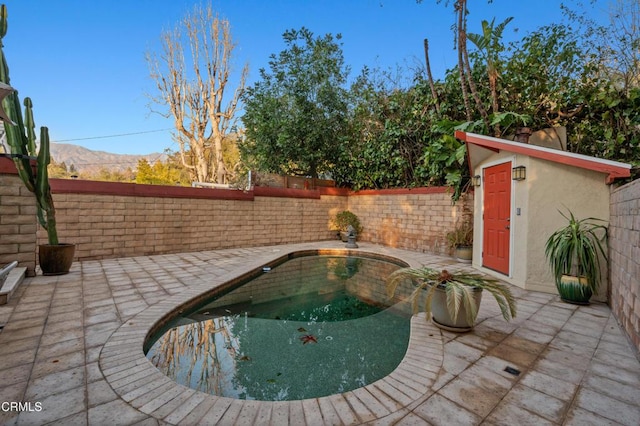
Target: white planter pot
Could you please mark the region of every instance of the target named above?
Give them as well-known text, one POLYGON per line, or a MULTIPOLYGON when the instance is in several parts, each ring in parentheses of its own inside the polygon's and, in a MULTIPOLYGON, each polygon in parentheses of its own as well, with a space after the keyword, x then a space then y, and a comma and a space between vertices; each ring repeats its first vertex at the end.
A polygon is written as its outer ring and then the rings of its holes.
MULTIPOLYGON (((449 331, 458 332, 466 332, 471 330, 474 326, 476 318, 474 317, 470 324, 467 320, 467 311, 463 303, 461 305, 455 322, 447 309, 446 292, 440 285, 435 291, 431 304, 432 318, 432 322, 438 327, 449 331)), ((473 299, 477 307, 477 311, 479 311, 482 294, 482 289, 478 288, 473 291, 473 299)))

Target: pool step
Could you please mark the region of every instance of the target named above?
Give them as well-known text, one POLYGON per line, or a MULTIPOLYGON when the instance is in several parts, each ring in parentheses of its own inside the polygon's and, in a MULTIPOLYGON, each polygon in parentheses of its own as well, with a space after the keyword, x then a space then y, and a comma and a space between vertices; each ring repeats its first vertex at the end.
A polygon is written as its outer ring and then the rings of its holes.
POLYGON ((10 272, 2 286, 0 290, 0 305, 7 304, 10 298, 23 280, 26 274, 26 267, 14 267, 10 272))

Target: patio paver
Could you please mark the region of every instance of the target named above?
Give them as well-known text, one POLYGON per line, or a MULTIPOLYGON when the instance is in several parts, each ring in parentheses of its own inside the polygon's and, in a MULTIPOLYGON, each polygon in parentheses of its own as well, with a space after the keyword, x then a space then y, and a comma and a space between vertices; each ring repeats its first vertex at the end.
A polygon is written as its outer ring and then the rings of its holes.
MULTIPOLYGON (((441 331, 417 316, 412 321, 412 342, 404 361, 393 373, 380 381, 347 393, 300 401, 269 402, 236 400, 208 395, 178 385, 157 371, 142 355, 142 341, 151 327, 174 306, 292 251, 315 249, 342 249, 343 242, 323 242, 77 262, 68 276, 27 278, 0 313, 0 402, 30 402, 31 410, 13 411, 3 408, 0 412, 0 423, 13 425, 64 424, 234 424, 471 424, 609 424, 640 425, 640 361, 606 305, 599 303, 579 307, 563 303, 554 295, 512 289, 518 301, 518 317, 505 323, 493 298, 483 297, 478 324, 472 333, 460 334, 441 331), (505 367, 518 369, 518 376, 506 372, 505 367)), ((360 250, 401 258, 413 266, 425 265, 463 271, 471 267, 446 257, 360 243, 360 250)))

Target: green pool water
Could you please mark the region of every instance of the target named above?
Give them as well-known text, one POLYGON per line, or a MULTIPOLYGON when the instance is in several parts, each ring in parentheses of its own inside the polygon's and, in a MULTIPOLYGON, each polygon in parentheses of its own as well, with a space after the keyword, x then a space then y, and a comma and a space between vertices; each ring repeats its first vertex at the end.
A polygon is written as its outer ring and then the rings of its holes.
POLYGON ((364 386, 386 376, 395 369, 407 350, 410 328, 410 313, 396 305, 390 307, 384 289, 384 279, 399 265, 375 259, 349 257, 307 256, 289 260, 224 295, 218 295, 182 316, 175 318, 166 330, 148 343, 147 357, 162 372, 183 385, 219 396, 270 401, 306 399, 344 392, 364 386))

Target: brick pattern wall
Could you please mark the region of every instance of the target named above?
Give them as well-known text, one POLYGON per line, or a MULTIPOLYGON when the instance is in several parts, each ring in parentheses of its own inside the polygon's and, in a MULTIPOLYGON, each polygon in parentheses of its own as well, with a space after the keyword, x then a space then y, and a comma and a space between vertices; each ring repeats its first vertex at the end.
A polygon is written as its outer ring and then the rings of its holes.
MULTIPOLYGON (((338 212, 349 209, 360 217, 364 230, 359 240, 408 249, 437 253, 447 253, 444 234, 452 228, 461 211, 461 204, 452 205, 449 192, 444 188, 421 188, 410 190, 362 191, 355 194, 333 188, 326 188, 313 191, 271 188, 244 193, 237 191, 211 190, 97 182, 59 180, 53 179, 52 184, 60 241, 76 244, 75 260, 83 260, 268 245, 327 240, 335 238, 335 232, 330 228, 331 219, 338 212)), ((46 243, 46 232, 35 223, 35 199, 24 187, 15 172, 6 172, 6 168, 0 171, 2 178, 2 241, 0 245, 0 259, 18 259, 33 272, 37 250, 36 245, 46 243)))
POLYGON ((611 197, 609 236, 609 260, 611 291, 610 303, 614 314, 627 333, 630 339, 640 353, 640 180, 637 180, 614 191, 611 197))
MULTIPOLYGON (((318 199, 272 197, 256 197, 252 200, 200 199, 161 197, 143 197, 79 193, 53 193, 60 241, 76 244, 76 259, 81 260, 196 251, 326 240, 333 238, 334 234, 329 228, 331 214, 338 207, 346 207, 346 197, 323 196, 318 199)), ((41 228, 38 232, 38 243, 46 243, 46 233, 41 228)))
POLYGON ((36 204, 35 197, 24 186, 16 171, 12 161, 6 158, 0 158, 1 163, 0 168, 0 266, 4 265, 17 260, 20 267, 26 267, 28 275, 34 275, 35 271, 36 243, 36 204))
POLYGON ((469 194, 466 198, 453 205, 448 188, 417 188, 412 190, 382 191, 360 191, 349 197, 349 209, 358 215, 363 226, 361 239, 378 244, 418 251, 449 255, 450 251, 447 245, 446 233, 455 227, 456 221, 463 215, 463 206, 465 211, 473 208, 473 195, 469 194))
MULTIPOLYGON (((167 188, 161 195, 152 186, 53 180, 52 184, 60 241, 76 244, 75 260, 83 260, 268 245, 327 240, 335 238, 335 232, 330 228, 331 218, 340 211, 349 209, 360 217, 364 230, 358 240, 427 252, 448 253, 444 236, 454 225, 463 204, 452 205, 449 192, 444 188, 421 188, 410 190, 365 191, 353 194, 343 190, 328 189, 312 191, 270 188, 257 190, 234 199, 200 196, 209 190, 186 188, 167 188)), ((37 234, 39 243, 46 243, 46 233, 40 228, 37 234)))

